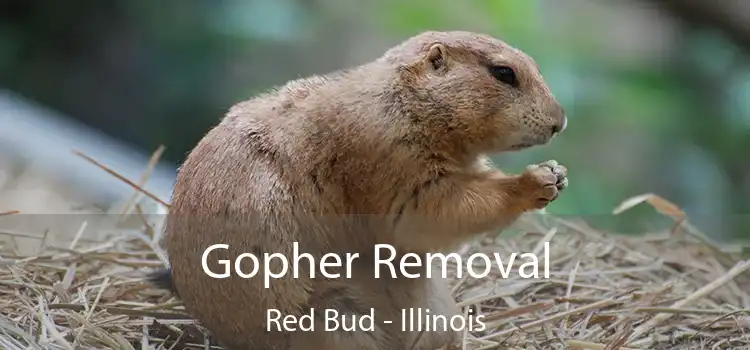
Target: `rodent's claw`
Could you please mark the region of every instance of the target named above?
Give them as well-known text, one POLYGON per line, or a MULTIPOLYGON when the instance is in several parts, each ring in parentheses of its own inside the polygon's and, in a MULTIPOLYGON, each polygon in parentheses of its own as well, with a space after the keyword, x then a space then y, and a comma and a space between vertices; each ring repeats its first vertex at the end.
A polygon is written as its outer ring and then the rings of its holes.
POLYGON ((556 185, 557 189, 560 190, 567 188, 568 184, 567 172, 567 168, 561 165, 555 160, 549 160, 540 164, 540 165, 548 167, 557 178, 556 185))
POLYGON ((557 161, 555 160, 549 160, 540 164, 541 165, 547 166, 551 168, 556 167, 559 165, 557 161))
POLYGON ((560 192, 568 186, 567 169, 554 160, 549 160, 542 163, 528 166, 521 178, 524 186, 527 190, 532 201, 531 208, 538 209, 544 208, 558 197, 560 192))

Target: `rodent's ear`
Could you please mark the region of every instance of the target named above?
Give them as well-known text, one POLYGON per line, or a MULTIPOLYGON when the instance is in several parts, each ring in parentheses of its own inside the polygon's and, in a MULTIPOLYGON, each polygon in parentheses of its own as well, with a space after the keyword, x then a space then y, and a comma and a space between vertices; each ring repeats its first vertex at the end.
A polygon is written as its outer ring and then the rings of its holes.
POLYGON ((425 64, 429 67, 435 70, 439 69, 445 66, 447 59, 447 50, 445 46, 440 43, 436 43, 431 46, 428 52, 425 57, 425 64))

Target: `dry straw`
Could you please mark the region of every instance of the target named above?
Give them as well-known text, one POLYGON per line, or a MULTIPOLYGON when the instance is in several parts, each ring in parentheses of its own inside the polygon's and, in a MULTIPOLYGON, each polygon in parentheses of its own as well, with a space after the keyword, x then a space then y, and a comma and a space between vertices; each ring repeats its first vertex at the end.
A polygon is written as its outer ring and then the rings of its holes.
MULTIPOLYGON (((529 220, 530 230, 514 238, 485 238, 463 248, 461 254, 484 253, 541 252, 545 241, 551 242, 549 265, 551 273, 550 279, 488 278, 477 280, 465 277, 454 282, 453 291, 459 306, 474 308, 486 317, 487 331, 464 334, 463 349, 680 349, 750 349, 750 307, 748 270, 750 263, 741 259, 738 253, 719 250, 690 225, 681 209, 657 196, 645 195, 627 201, 615 210, 617 214, 643 202, 648 203, 658 211, 675 219, 675 228, 669 232, 632 237, 608 235, 592 229, 585 222, 546 218, 544 225, 536 220, 529 220)), ((220 349, 208 341, 204 330, 185 314, 178 300, 144 282, 144 273, 163 265, 154 228, 145 228, 139 234, 123 233, 106 242, 84 247, 75 240, 66 248, 49 248, 43 255, 27 257, 2 254, 0 273, 0 349, 220 349)), ((145 197, 154 196, 139 189, 141 185, 125 180, 145 197)), ((92 159, 83 157, 118 177, 117 173, 92 159)))

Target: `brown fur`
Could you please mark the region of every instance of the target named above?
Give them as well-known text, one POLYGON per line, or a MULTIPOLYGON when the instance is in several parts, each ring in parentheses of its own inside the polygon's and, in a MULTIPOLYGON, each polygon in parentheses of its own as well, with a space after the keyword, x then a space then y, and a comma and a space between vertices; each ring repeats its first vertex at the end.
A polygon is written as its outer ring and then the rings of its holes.
MULTIPOLYGON (((495 38, 470 32, 426 32, 405 41, 374 61, 352 69, 298 80, 234 106, 223 120, 200 141, 179 170, 163 244, 170 258, 172 284, 188 311, 230 349, 330 349, 408 349, 418 333, 401 332, 397 316, 402 308, 421 307, 450 316, 459 312, 442 279, 373 279, 372 262, 373 244, 386 243, 395 246, 400 254, 449 251, 470 238, 492 229, 502 229, 525 212, 547 206, 567 184, 565 168, 553 162, 530 166, 522 175, 506 175, 488 165, 486 154, 520 149, 549 142, 564 127, 565 115, 530 57, 495 38), (213 243, 230 244, 230 250, 215 250, 209 266, 218 271, 215 255, 225 259, 244 253, 281 253, 291 257, 293 241, 317 258, 327 253, 360 253, 352 279, 327 280, 318 274, 315 279, 286 277, 272 281, 271 289, 264 289, 262 277, 213 279, 201 269, 201 253, 213 243), (393 319, 394 324, 378 324, 376 332, 322 332, 317 332, 267 333, 265 329, 266 309, 275 308, 286 314, 308 313, 310 308, 337 308, 343 313, 360 313, 376 307, 376 319, 393 319), (512 66, 520 83, 517 88, 496 80, 488 71, 488 64, 512 66)), ((430 350, 457 341, 457 333, 425 332, 415 349, 430 350)))

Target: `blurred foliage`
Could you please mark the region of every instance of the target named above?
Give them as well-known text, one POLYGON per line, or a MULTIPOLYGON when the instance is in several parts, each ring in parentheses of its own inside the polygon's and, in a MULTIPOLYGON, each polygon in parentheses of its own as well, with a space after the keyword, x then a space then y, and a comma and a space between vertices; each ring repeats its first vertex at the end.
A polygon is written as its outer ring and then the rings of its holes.
MULTIPOLYGON (((536 58, 554 93, 569 112, 569 129, 551 145, 497 158, 497 163, 518 172, 527 164, 555 158, 570 168, 570 189, 548 211, 582 217, 613 230, 633 232, 653 229, 647 208, 613 220, 611 210, 626 197, 653 191, 683 206, 701 228, 714 236, 749 237, 750 233, 749 205, 745 199, 750 193, 750 164, 746 155, 750 142, 750 74, 745 51, 706 28, 684 27, 671 54, 660 63, 621 60, 601 45, 599 30, 579 24, 551 30, 547 23, 553 15, 540 0, 478 0, 467 3, 444 0, 381 1, 363 4, 361 14, 341 13, 358 7, 342 1, 247 0, 201 1, 195 0, 151 2, 146 0, 49 2, 30 0, 4 1, 0 8, 0 83, 146 149, 153 149, 162 142, 168 146, 167 158, 177 163, 231 104, 283 81, 312 73, 320 73, 350 62, 338 58, 335 42, 366 20, 383 37, 399 40, 423 30, 477 28, 500 37, 536 58)), ((575 13, 566 16, 585 19, 588 13, 575 13)))

